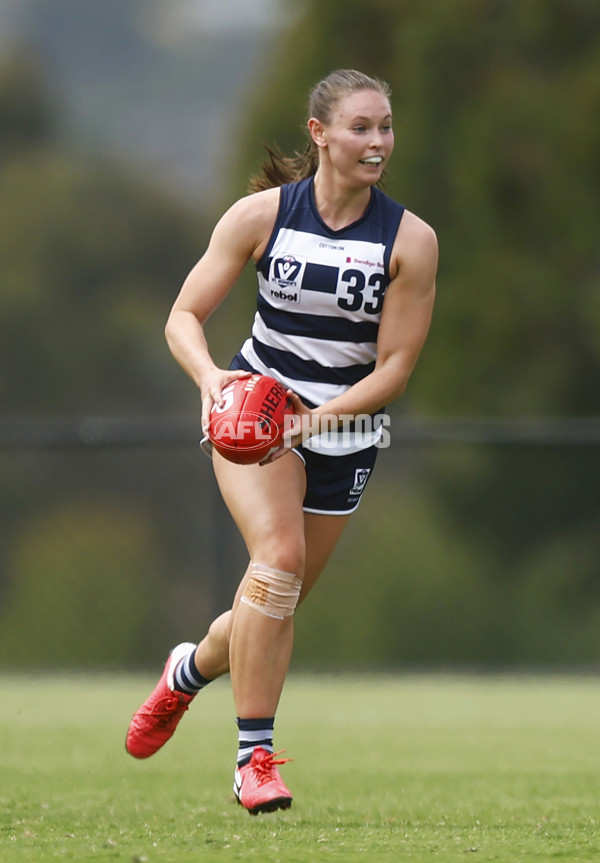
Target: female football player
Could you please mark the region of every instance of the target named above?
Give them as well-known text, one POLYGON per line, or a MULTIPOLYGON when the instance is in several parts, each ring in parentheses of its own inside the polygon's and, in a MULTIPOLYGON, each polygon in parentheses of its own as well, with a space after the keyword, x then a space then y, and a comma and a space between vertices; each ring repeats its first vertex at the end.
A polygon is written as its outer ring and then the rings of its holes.
POLYGON ((186 280, 168 318, 166 334, 171 352, 201 391, 203 431, 207 429, 212 405, 222 405, 222 388, 237 378, 256 372, 274 376, 288 388, 300 422, 289 445, 270 456, 266 464, 239 466, 213 452, 214 469, 220 490, 248 548, 249 562, 230 609, 215 620, 200 644, 183 643, 172 650, 156 689, 132 718, 126 747, 133 757, 146 758, 167 742, 196 693, 219 675, 230 672, 239 730, 239 752, 233 787, 238 801, 252 814, 291 806, 292 796, 279 774, 273 746, 274 719, 292 651, 294 610, 315 584, 358 503, 375 464, 379 432, 364 434, 319 435, 319 418, 335 416, 341 425, 350 417, 375 414, 403 393, 427 335, 432 313, 438 252, 435 233, 420 219, 377 188, 394 146, 389 87, 384 83, 353 70, 334 71, 314 88, 310 96, 307 152, 285 159, 271 151, 260 176, 253 181, 252 193, 233 204, 216 225, 207 249, 186 280), (252 332, 227 370, 212 361, 203 325, 234 285, 250 259, 255 263, 259 283, 258 304, 252 332))

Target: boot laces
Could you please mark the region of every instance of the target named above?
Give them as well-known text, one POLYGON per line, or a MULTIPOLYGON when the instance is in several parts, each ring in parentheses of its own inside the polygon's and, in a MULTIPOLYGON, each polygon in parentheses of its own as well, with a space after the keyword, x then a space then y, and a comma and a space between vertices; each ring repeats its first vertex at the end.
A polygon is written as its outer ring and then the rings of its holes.
POLYGON ((168 724, 174 717, 176 713, 187 711, 189 708, 185 701, 176 694, 170 694, 158 700, 153 706, 151 710, 146 715, 158 718, 158 726, 161 727, 168 724))
POLYGON ((280 750, 277 752, 272 753, 265 750, 258 752, 255 750, 252 761, 252 767, 255 773, 257 783, 260 785, 272 780, 277 766, 294 760, 290 758, 277 759, 276 756, 282 754, 286 750, 280 750))

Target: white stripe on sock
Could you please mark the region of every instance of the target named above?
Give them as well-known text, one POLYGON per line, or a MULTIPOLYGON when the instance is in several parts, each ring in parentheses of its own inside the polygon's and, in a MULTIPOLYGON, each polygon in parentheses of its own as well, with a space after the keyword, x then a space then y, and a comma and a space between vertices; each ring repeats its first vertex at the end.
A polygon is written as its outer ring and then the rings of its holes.
POLYGON ((252 743, 273 737, 274 729, 267 727, 262 729, 252 731, 246 730, 240 730, 238 736, 238 741, 245 743, 252 743))

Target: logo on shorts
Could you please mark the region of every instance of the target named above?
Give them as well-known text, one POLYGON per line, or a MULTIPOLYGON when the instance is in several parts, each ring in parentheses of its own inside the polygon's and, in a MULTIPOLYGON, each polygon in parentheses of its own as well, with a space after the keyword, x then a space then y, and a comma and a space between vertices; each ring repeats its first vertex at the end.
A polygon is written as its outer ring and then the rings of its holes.
POLYGON ((349 495, 358 495, 362 494, 368 480, 371 471, 370 467, 365 469, 355 469, 355 478, 353 487, 349 491, 349 495))

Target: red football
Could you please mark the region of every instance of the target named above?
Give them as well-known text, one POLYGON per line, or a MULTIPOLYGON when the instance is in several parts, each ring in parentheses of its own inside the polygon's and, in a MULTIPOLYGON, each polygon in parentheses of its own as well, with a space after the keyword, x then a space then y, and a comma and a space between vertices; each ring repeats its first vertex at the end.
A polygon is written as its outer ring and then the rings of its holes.
POLYGON ((285 387, 275 379, 266 375, 254 374, 249 377, 236 380, 222 390, 224 402, 222 406, 213 405, 210 417, 208 436, 214 448, 227 459, 238 464, 254 464, 267 457, 268 453, 282 443, 285 416, 294 412, 285 387))

